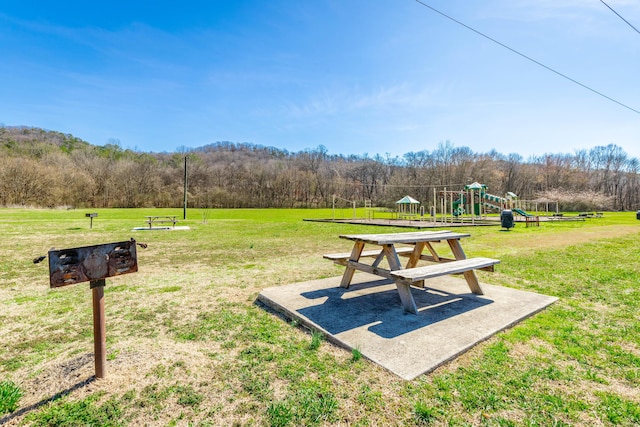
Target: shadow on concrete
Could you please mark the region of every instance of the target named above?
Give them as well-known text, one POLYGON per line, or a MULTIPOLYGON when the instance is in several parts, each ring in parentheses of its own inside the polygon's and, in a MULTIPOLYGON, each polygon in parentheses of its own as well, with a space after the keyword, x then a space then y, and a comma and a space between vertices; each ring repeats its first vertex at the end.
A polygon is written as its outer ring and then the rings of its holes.
POLYGON ((336 334, 369 325, 368 330, 383 338, 393 338, 479 308, 491 304, 492 300, 471 293, 465 294, 455 294, 428 288, 422 289, 410 288, 419 311, 418 315, 404 312, 395 284, 387 280, 376 281, 352 284, 348 289, 337 287, 300 293, 307 299, 324 299, 320 304, 297 309, 297 312, 330 333, 336 334), (392 285, 383 290, 376 289, 385 285, 392 285))

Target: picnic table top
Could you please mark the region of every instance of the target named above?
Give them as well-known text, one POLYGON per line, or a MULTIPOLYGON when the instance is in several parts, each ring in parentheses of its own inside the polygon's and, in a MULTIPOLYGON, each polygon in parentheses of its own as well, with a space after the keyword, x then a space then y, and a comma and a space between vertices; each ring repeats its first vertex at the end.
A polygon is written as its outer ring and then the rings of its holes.
POLYGON ((340 235, 339 237, 344 239, 380 245, 401 243, 412 244, 419 242, 425 242, 457 239, 470 237, 470 234, 453 232, 446 230, 440 231, 428 231, 412 232, 396 233, 374 234, 358 234, 340 235))

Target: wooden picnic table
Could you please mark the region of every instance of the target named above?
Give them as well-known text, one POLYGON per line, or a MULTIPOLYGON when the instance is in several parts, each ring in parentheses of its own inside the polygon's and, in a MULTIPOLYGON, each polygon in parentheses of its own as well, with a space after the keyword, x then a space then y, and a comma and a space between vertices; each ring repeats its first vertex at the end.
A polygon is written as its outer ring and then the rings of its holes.
POLYGON ((168 216, 164 215, 166 216, 145 216, 146 220, 147 223, 150 229, 155 225, 162 224, 167 224, 171 223, 173 227, 175 227, 177 220, 176 221, 176 216, 168 216))
POLYGON ((340 285, 344 288, 348 288, 356 270, 395 280, 404 307, 407 311, 417 314, 417 309, 409 286, 424 286, 424 279, 450 274, 462 273, 471 291, 482 296, 483 292, 473 269, 482 269, 493 271, 493 266, 500 261, 487 258, 476 258, 468 259, 459 241, 471 235, 444 230, 380 234, 351 234, 338 237, 353 241, 354 245, 351 252, 324 255, 324 257, 346 267, 340 285), (445 240, 455 258, 441 257, 433 244, 445 240), (416 267, 420 260, 432 262, 429 266, 416 267), (405 267, 401 264, 399 256, 409 257, 405 267), (386 258, 389 268, 384 268, 379 265, 386 258), (365 245, 376 246, 374 250, 364 251, 365 245), (374 262, 363 262, 372 257, 374 262))

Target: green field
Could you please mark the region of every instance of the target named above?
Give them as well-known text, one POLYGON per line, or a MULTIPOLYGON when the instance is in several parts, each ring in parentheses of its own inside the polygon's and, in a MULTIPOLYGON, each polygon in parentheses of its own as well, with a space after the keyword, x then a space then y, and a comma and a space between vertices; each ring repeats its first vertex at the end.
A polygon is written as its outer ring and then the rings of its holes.
POLYGON ((640 223, 634 213, 609 213, 582 222, 542 223, 540 227, 525 228, 523 223, 506 232, 497 227, 463 228, 473 236, 464 242, 467 255, 501 259, 495 273, 478 272, 481 281, 557 296, 560 300, 546 310, 483 343, 434 372, 407 383, 353 352, 325 343, 322 336, 272 314, 255 303, 258 293, 266 287, 341 275, 341 269, 321 257, 323 253, 348 251, 352 244, 337 237, 342 233, 407 231, 399 228, 312 222, 302 218, 331 218, 332 210, 189 210, 188 230, 162 231, 130 231, 144 225, 144 215, 172 214, 182 218, 182 209, 100 209, 91 229, 84 210, 1 209, 0 220, 0 424, 44 426, 295 426, 304 425, 401 426, 409 425, 462 426, 640 425, 640 223), (54 247, 59 249, 131 239, 149 244, 138 251, 139 273, 106 279, 105 297, 108 358, 107 378, 94 381, 91 293, 88 283, 50 290, 47 263, 33 264, 32 260, 54 247))

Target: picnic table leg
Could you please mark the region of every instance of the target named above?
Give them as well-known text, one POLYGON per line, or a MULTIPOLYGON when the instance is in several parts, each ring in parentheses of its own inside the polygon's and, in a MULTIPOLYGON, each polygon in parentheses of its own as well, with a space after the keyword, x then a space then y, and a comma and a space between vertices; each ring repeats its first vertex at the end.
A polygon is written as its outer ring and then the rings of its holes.
POLYGON ((381 250, 381 251, 377 256, 372 264, 372 267, 378 267, 381 261, 385 258, 385 254, 383 250, 381 250))
POLYGON ((396 284, 401 302, 405 311, 418 315, 417 307, 415 301, 411 292, 411 288, 409 284, 401 281, 397 279, 396 284))
POLYGON ((399 260, 399 258, 396 252, 393 244, 384 244, 383 247, 383 251, 387 259, 391 271, 398 270, 402 269, 402 266, 399 260))
POLYGON ((411 255, 410 256, 405 268, 413 268, 416 266, 418 261, 419 261, 426 242, 417 242, 411 255))
POLYGON ((435 262, 440 262, 440 259, 437 253, 433 247, 429 242, 425 242, 425 245, 433 257, 435 262))
MULTIPOLYGON (((355 272, 355 268, 350 266, 347 264, 346 268, 341 281, 340 287, 344 288, 348 288, 355 272)), ((361 255, 364 247, 364 242, 355 242, 355 243, 350 256, 349 261, 359 261, 361 255)))
MULTIPOLYGON (((472 293, 479 295, 483 295, 484 293, 479 283, 476 275, 474 270, 470 270, 463 272, 463 274, 467 282, 472 293)), ((449 245, 456 260, 466 259, 466 255, 463 250, 462 246, 460 244, 459 239, 450 239, 452 240, 447 240, 449 245)))
MULTIPOLYGON (((410 285, 401 281, 396 281, 396 287, 397 287, 401 302, 405 310, 414 314, 418 314, 416 303, 411 292, 410 285)), ((383 245, 383 251, 389 264, 391 271, 403 269, 396 251, 393 244, 389 244, 387 245, 383 245)))

